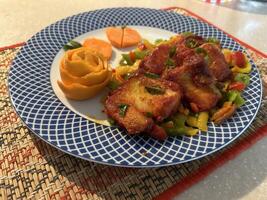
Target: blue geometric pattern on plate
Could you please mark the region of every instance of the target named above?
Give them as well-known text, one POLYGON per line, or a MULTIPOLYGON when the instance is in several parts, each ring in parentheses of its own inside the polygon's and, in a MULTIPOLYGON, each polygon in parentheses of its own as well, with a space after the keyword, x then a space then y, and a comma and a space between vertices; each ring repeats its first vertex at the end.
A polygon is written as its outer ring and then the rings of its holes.
POLYGON ((38 136, 55 147, 74 156, 100 163, 118 166, 151 167, 171 165, 185 162, 205 156, 218 150, 227 145, 244 132, 253 120, 259 108, 262 95, 262 86, 259 73, 255 65, 252 61, 251 83, 245 91, 243 95, 247 103, 239 109, 235 115, 221 125, 215 125, 209 122, 208 133, 203 132, 193 137, 171 137, 161 142, 145 136, 129 136, 117 128, 97 124, 79 116, 64 106, 53 92, 50 81, 50 67, 55 56, 62 47, 70 40, 87 32, 114 25, 135 25, 155 27, 179 33, 189 31, 207 37, 217 37, 224 48, 244 51, 243 47, 219 30, 193 18, 169 12, 151 9, 137 8, 115 8, 113 9, 106 9, 83 13, 66 18, 47 27, 32 37, 16 56, 9 74, 9 87, 12 102, 18 114, 29 128, 38 136))

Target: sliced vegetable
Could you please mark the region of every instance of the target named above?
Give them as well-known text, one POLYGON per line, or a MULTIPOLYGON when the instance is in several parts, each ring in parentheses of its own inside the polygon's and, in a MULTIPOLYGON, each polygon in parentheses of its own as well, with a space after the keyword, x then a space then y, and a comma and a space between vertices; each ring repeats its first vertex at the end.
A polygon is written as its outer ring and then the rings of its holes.
POLYGON ((221 108, 214 113, 211 118, 211 120, 218 124, 219 124, 226 119, 227 119, 233 115, 236 109, 236 105, 231 102, 228 101, 223 104, 222 108, 221 108))
POLYGON ((153 117, 153 113, 149 112, 146 112, 145 115, 150 118, 153 117))
POLYGON ((73 40, 70 40, 67 44, 63 46, 63 48, 65 51, 78 48, 82 47, 82 45, 80 43, 73 40))
POLYGON ((126 65, 116 67, 115 74, 114 72, 115 76, 114 77, 117 82, 121 84, 122 83, 126 81, 124 80, 127 80, 135 74, 135 72, 138 68, 138 62, 136 61, 132 66, 126 65))
POLYGON ((197 122, 197 126, 200 130, 205 131, 209 130, 208 129, 207 122, 208 124, 208 119, 209 117, 208 112, 200 112, 198 118, 197 122))
POLYGON ((227 100, 230 102, 234 102, 239 92, 235 91, 229 91, 227 94, 227 100))
POLYGON ((165 129, 174 128, 174 122, 172 121, 168 121, 166 122, 162 124, 161 123, 161 127, 165 129))
POLYGON ((148 53, 148 51, 140 51, 136 50, 135 52, 134 50, 135 56, 135 58, 138 59, 143 59, 148 53))
POLYGON ((234 83, 230 83, 228 87, 229 90, 234 90, 241 91, 245 89, 246 85, 242 82, 232 82, 234 83))
POLYGON ((192 38, 187 38, 189 39, 186 39, 185 43, 186 47, 191 48, 196 48, 198 45, 198 41, 192 38))
POLYGON ((121 48, 122 46, 123 29, 120 27, 109 27, 105 30, 106 34, 106 35, 108 39, 112 45, 118 48, 121 48))
POLYGON ((234 103, 237 107, 241 107, 245 102, 245 101, 242 97, 240 93, 241 92, 235 91, 230 91, 227 93, 228 101, 234 103))
POLYGON ((217 38, 209 37, 211 38, 207 38, 206 41, 207 42, 216 44, 220 44, 220 42, 217 38))
POLYGON ((116 123, 114 119, 110 118, 107 119, 107 120, 110 124, 112 126, 116 125, 116 123))
POLYGON ((173 60, 170 58, 168 58, 165 63, 165 65, 169 68, 171 68, 175 66, 175 64, 174 60, 173 60))
POLYGON ((122 117, 124 117, 126 113, 129 106, 128 104, 121 104, 118 106, 119 110, 119 115, 122 117))
POLYGON ((193 116, 188 116, 186 122, 189 126, 193 127, 197 127, 198 125, 198 121, 197 117, 193 116))
POLYGON ((234 104, 238 107, 240 107, 245 104, 245 100, 243 98, 240 93, 239 93, 236 98, 234 102, 234 104))
POLYGON ((173 57, 175 55, 176 51, 176 47, 174 46, 172 46, 169 51, 169 57, 173 57))
POLYGON ((148 41, 149 40, 143 39, 142 43, 143 43, 145 47, 146 48, 144 49, 153 50, 156 46, 148 41))
POLYGON ((146 48, 145 44, 141 43, 139 43, 137 47, 140 51, 146 50, 146 48))
POLYGON ((249 85, 250 81, 250 77, 246 74, 239 73, 235 75, 234 79, 235 81, 244 83, 246 86, 249 85))
POLYGON ((122 58, 123 57, 121 61, 120 62, 121 65, 121 62, 126 64, 127 65, 133 65, 133 60, 132 62, 131 58, 129 54, 122 54, 122 58))
POLYGON ((192 136, 198 133, 198 129, 195 129, 191 127, 186 126, 185 123, 187 118, 185 115, 181 114, 177 114, 171 118, 171 121, 167 122, 166 122, 161 125, 170 136, 188 135, 192 136))
POLYGON ((159 86, 146 86, 145 88, 147 91, 148 92, 153 95, 160 95, 165 93, 165 90, 159 86))
POLYGON ((240 68, 245 68, 246 66, 246 58, 244 54, 242 52, 238 51, 237 52, 233 52, 232 55, 232 59, 233 65, 235 65, 239 67, 240 68))
POLYGON ((232 51, 228 49, 223 49, 222 52, 224 55, 226 62, 230 65, 232 65, 232 51))
POLYGON ((137 51, 132 51, 128 54, 122 54, 122 58, 120 62, 120 65, 133 65, 136 60, 143 59, 148 53, 148 51, 143 51, 135 50, 137 51))
POLYGON ((231 69, 232 72, 243 73, 250 73, 251 69, 251 65, 248 61, 246 64, 246 67, 245 68, 241 68, 237 66, 235 66, 232 68, 231 69))
POLYGON ((196 53, 197 53, 203 56, 203 57, 207 56, 207 53, 205 49, 199 47, 195 49, 196 53))
POLYGON ((156 45, 158 45, 164 41, 163 39, 156 39, 154 43, 156 45))
POLYGON ((110 90, 114 90, 118 88, 120 84, 116 81, 115 80, 111 80, 108 84, 107 86, 110 90))
POLYGON ((125 80, 126 80, 130 79, 133 75, 133 73, 127 73, 123 75, 122 74, 122 78, 125 80))
POLYGON ((147 71, 144 75, 149 78, 156 79, 160 78, 160 75, 148 72, 147 71))
POLYGON ((135 62, 136 58, 135 52, 131 51, 130 50, 129 57, 132 62, 135 62))
POLYGON ((136 45, 141 41, 141 37, 140 35, 137 31, 133 29, 128 27, 121 28, 123 29, 123 30, 122 46, 121 47, 123 48, 130 47, 136 45))
POLYGON ((203 131, 207 131, 208 127, 207 125, 209 116, 208 112, 201 112, 197 114, 199 115, 197 116, 188 116, 186 122, 189 125, 193 127, 199 128, 199 129, 203 131))

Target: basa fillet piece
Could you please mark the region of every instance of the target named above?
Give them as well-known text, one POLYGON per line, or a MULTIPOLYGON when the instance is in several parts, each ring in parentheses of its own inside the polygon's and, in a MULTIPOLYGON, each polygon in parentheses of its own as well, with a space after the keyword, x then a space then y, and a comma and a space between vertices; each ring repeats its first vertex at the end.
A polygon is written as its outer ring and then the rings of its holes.
POLYGON ((206 51, 210 61, 209 62, 208 66, 211 73, 214 78, 219 81, 223 81, 227 79, 231 76, 231 71, 227 63, 226 62, 225 58, 219 47, 215 44, 210 43, 206 43, 200 46, 200 47, 204 49, 206 51))
POLYGON ((214 80, 210 73, 209 69, 203 57, 198 54, 192 49, 191 49, 179 44, 177 47, 176 54, 174 58, 178 66, 174 68, 165 71, 162 77, 167 80, 175 82, 179 84, 183 90, 184 98, 190 105, 191 109, 195 112, 205 111, 213 108, 221 97, 219 90, 215 87, 214 80))
POLYGON ((182 66, 169 71, 165 76, 164 78, 175 82, 179 84, 182 88, 184 92, 184 98, 189 102, 191 109, 195 112, 205 111, 210 109, 213 108, 221 97, 221 95, 218 89, 212 83, 209 85, 203 86, 199 84, 197 85, 194 81, 192 75, 192 71, 186 66, 182 66))
POLYGON ((108 116, 115 120, 118 124, 123 127, 127 130, 128 134, 137 134, 143 132, 147 133, 151 136, 157 139, 165 139, 167 135, 164 129, 155 124, 155 121, 159 122, 171 115, 172 113, 176 112, 180 103, 182 93, 179 86, 176 83, 161 79, 153 79, 143 76, 139 75, 130 79, 121 86, 116 90, 111 93, 108 97, 105 103, 105 110, 108 116), (127 105, 126 113, 123 116, 120 112, 120 105, 127 105), (152 92, 148 89, 154 88, 160 88, 160 92, 152 92))
POLYGON ((145 72, 154 73, 159 75, 162 74, 165 69, 166 68, 165 63, 169 56, 170 46, 166 44, 162 44, 155 48, 151 54, 143 59, 140 64, 139 67, 139 73, 145 72))

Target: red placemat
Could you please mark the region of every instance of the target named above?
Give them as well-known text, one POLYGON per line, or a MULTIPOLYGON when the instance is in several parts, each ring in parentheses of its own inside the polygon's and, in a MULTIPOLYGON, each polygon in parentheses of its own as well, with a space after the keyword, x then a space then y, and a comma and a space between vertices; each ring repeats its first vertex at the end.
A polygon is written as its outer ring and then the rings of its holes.
MULTIPOLYGON (((106 166, 82 160, 66 154, 50 146, 38 138, 26 127, 15 113, 10 102, 7 89, 7 77, 9 68, 11 63, 22 44, 18 44, 0 49, 0 143, 1 147, 0 160, 0 199, 21 199, 26 198, 31 199, 154 199, 169 199, 177 195, 205 177, 220 166, 232 159, 241 152, 250 147, 260 139, 267 135, 267 121, 266 117, 267 111, 266 95, 262 103, 261 108, 256 118, 247 131, 227 147, 213 154, 200 159, 183 164, 165 167, 148 169, 136 169, 106 166)), ((241 42, 243 46, 247 47, 249 52, 262 72, 263 80, 266 80, 266 76, 267 62, 265 54, 241 42)), ((185 15, 193 16, 199 18, 194 14, 181 8, 170 8, 169 12, 176 12, 185 15)))

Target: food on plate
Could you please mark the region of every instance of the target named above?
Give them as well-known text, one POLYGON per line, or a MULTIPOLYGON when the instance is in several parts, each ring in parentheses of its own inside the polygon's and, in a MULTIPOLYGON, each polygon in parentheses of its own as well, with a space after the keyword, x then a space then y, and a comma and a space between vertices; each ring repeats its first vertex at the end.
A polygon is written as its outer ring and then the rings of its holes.
POLYGON ((139 33, 135 30, 131 28, 127 27, 126 27, 124 28, 123 29, 123 33, 122 46, 121 44, 122 48, 124 48, 134 46, 138 44, 141 40, 141 37, 139 33))
POLYGON ((122 48, 122 43, 123 33, 123 29, 120 27, 108 27, 106 30, 106 35, 108 39, 113 46, 118 48, 122 48))
POLYGON ((130 52, 121 54, 121 59, 118 66, 111 71, 108 64, 108 60, 112 54, 112 46, 107 42, 94 38, 88 38, 83 43, 83 47, 79 42, 71 41, 63 47, 66 52, 61 62, 60 69, 61 81, 57 83, 68 99, 83 100, 93 97, 107 86, 111 90, 104 100, 104 110, 110 119, 118 125, 126 130, 128 134, 133 135, 144 133, 162 141, 168 136, 194 135, 201 131, 208 131, 208 121, 219 124, 233 115, 246 101, 242 98, 242 93, 249 84, 250 80, 249 74, 251 70, 251 65, 246 55, 240 51, 233 51, 221 48, 220 41, 215 38, 205 38, 188 32, 176 35, 167 40, 159 39, 154 42, 141 38, 140 34, 134 29, 127 27, 110 27, 106 29, 107 38, 114 47, 121 48, 135 46, 130 52))
POLYGON ((138 44, 141 40, 141 37, 139 33, 135 30, 131 28, 127 27, 108 27, 106 30, 106 34, 108 39, 112 45, 118 48, 124 48, 134 46, 138 44))
POLYGON ((212 43, 206 43, 202 45, 198 48, 202 48, 205 51, 207 55, 209 60, 208 63, 209 70, 214 78, 219 81, 223 81, 227 79, 228 79, 231 74, 231 71, 224 57, 224 55, 221 51, 221 49, 216 44, 212 43))
POLYGON ((63 46, 63 49, 66 51, 73 49, 79 48, 82 47, 82 43, 81 45, 79 42, 72 40, 71 39, 68 43, 63 46))
POLYGON ((135 65, 131 66, 126 66, 128 65, 122 66, 118 66, 115 71, 114 73, 116 81, 118 81, 120 84, 126 81, 135 73, 138 68, 138 66, 139 62, 136 62, 135 65))
POLYGON ((250 64, 248 59, 242 52, 236 51, 238 52, 233 52, 228 49, 223 49, 222 51, 228 64, 232 66, 231 71, 235 73, 250 73, 251 69, 251 64, 250 64))
POLYGON ((167 136, 164 130, 157 125, 156 122, 161 122, 172 114, 176 112, 178 108, 182 94, 180 87, 176 83, 172 82, 162 79, 152 79, 147 77, 143 75, 139 75, 130 79, 109 95, 105 103, 105 107, 107 114, 117 122, 117 123, 125 128, 129 134, 136 134, 141 132, 145 132, 153 136, 155 133, 155 137, 158 136, 163 139, 167 136))
POLYGON ((217 124, 221 123, 233 115, 239 107, 243 105, 245 101, 242 97, 242 93, 249 83, 250 78, 248 74, 251 70, 251 66, 245 54, 241 52, 234 52, 221 48, 220 43, 216 38, 205 38, 189 33, 183 33, 166 40, 159 39, 152 43, 147 40, 142 40, 135 49, 126 54, 122 54, 122 58, 120 62, 120 66, 115 69, 110 84, 112 89, 105 102, 105 111, 109 117, 113 119, 119 126, 126 129, 130 135, 144 133, 158 139, 164 139, 168 135, 172 136, 185 135, 194 135, 200 131, 208 131, 207 123, 210 120, 217 124))
POLYGON ((61 82, 59 79, 57 83, 67 98, 75 100, 83 100, 91 98, 98 94, 102 90, 103 90, 108 83, 111 77, 111 72, 109 68, 107 60, 100 54, 88 48, 84 47, 78 48, 66 51, 64 56, 61 61, 60 66, 60 70, 61 82))
POLYGON ((111 58, 112 54, 112 48, 111 44, 103 40, 95 38, 88 38, 83 42, 83 46, 91 49, 103 55, 104 58, 108 60, 111 58))

